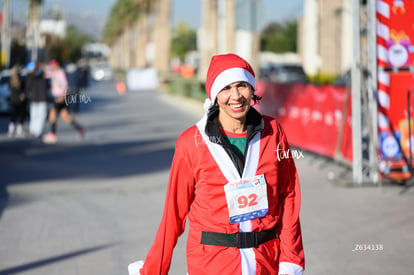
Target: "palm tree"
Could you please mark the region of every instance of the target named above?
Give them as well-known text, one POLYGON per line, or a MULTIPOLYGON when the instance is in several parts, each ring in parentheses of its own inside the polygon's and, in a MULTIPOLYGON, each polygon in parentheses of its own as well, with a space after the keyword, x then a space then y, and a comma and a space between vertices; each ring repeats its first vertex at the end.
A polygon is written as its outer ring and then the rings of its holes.
POLYGON ((202 3, 203 8, 201 30, 202 28, 202 42, 200 46, 200 61, 199 76, 201 79, 205 78, 210 60, 211 56, 217 53, 217 43, 218 45, 217 36, 217 11, 218 5, 217 0, 203 0, 202 3))
POLYGON ((164 72, 168 71, 171 47, 171 35, 170 20, 171 0, 160 0, 156 3, 159 7, 155 9, 155 22, 154 31, 155 53, 155 61, 154 65, 160 72, 164 72))
MULTIPOLYGON (((147 16, 140 16, 149 14, 152 7, 152 4, 150 0, 117 0, 112 7, 108 20, 104 28, 103 39, 107 44, 112 45, 111 48, 115 49, 114 54, 120 53, 124 57, 129 57, 133 59, 128 62, 131 66, 140 66, 145 65, 145 60, 142 59, 145 57, 145 46, 148 40, 148 20, 147 16), (131 35, 137 38, 135 39, 128 39, 131 35)), ((123 67, 128 64, 115 64, 113 65, 123 67)), ((114 58, 115 63, 120 59, 114 58)))
MULTIPOLYGON (((129 58, 129 54, 131 53, 130 49, 128 46, 128 33, 130 33, 129 29, 133 28, 134 24, 139 18, 139 10, 140 0, 117 0, 111 9, 109 17, 104 27, 103 36, 103 41, 109 45, 110 45, 113 50, 113 55, 122 53, 123 57, 129 58)), ((114 63, 111 64, 116 67, 123 67, 127 64, 117 64, 120 62, 118 58, 110 58, 114 63)))
MULTIPOLYGON (((146 54, 147 45, 151 38, 155 45, 156 49, 154 65, 161 70, 166 70, 169 64, 170 40, 169 13, 170 15, 170 0, 117 0, 112 7, 109 18, 104 28, 104 41, 114 49, 114 54, 121 53, 123 58, 131 59, 123 65, 128 67, 128 65, 142 67, 147 65, 146 54), (151 13, 155 22, 150 22, 151 13), (154 34, 150 37, 150 33, 154 34)), ((114 62, 121 59, 113 58, 114 62)), ((115 66, 121 64, 114 64, 115 66)))
POLYGON ((112 6, 109 18, 104 28, 104 41, 109 44, 112 44, 122 33, 125 29, 133 24, 139 17, 139 7, 142 1, 132 0, 117 0, 113 6, 112 6))

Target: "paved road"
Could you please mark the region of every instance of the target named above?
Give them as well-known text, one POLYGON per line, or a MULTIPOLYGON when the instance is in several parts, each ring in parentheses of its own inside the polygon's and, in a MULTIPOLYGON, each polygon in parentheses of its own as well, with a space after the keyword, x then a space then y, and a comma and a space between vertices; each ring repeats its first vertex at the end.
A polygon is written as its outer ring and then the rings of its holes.
MULTIPOLYGON (((81 112, 75 117, 87 128, 84 142, 77 141, 75 131, 61 121, 58 126, 59 140, 56 145, 45 145, 33 139, 10 140, 5 135, 7 118, 0 118, 0 274, 114 275, 127 273, 127 264, 140 258, 144 259, 153 239, 162 211, 169 169, 177 135, 198 120, 202 113, 201 106, 188 101, 167 96, 159 92, 130 92, 121 96, 115 91, 113 82, 105 82, 94 85, 86 92, 92 101, 81 105, 81 112)), ((354 187, 345 187, 327 180, 328 173, 336 173, 345 178, 349 177, 349 170, 304 151, 302 158, 296 160, 301 181, 303 202, 301 215, 308 274, 412 274, 414 265, 412 261, 414 238, 414 188, 400 195, 401 187, 393 185, 354 187)), ((170 274, 185 274, 185 234, 180 240, 175 251, 170 274)))

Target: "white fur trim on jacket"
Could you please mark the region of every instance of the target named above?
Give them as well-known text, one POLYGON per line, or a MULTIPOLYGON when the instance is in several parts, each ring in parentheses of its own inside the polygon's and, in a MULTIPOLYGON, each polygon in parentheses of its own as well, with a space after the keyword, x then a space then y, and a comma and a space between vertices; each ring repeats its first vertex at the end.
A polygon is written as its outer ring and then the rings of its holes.
POLYGON ((301 275, 302 275, 304 271, 302 267, 298 265, 292 263, 286 262, 280 262, 279 267, 279 275, 282 274, 301 275))

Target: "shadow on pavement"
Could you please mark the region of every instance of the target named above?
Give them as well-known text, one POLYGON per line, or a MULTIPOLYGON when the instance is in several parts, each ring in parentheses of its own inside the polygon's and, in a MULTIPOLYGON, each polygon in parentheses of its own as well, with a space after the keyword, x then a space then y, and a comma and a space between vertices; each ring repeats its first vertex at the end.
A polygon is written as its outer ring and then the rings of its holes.
POLYGON ((167 169, 169 169, 172 159, 175 139, 160 139, 156 140, 151 140, 102 144, 72 145, 59 144, 53 145, 45 145, 35 141, 20 141, 4 142, 0 143, 0 153, 1 151, 0 164, 3 171, 1 181, 2 184, 10 184, 41 181, 57 179, 59 180, 79 178, 113 178, 152 172, 167 169), (39 143, 33 146, 32 143, 39 143))
POLYGON ((8 185, 47 181, 77 180, 81 179, 86 181, 94 179, 110 179, 160 171, 170 168, 174 150, 175 139, 164 138, 151 140, 119 142, 99 144, 64 144, 46 145, 36 140, 13 140, 0 142, 0 167, 1 171, 0 184, 0 218, 8 199, 7 189, 8 185))
POLYGON ((106 245, 102 245, 84 249, 72 252, 41 260, 29 263, 23 264, 19 266, 14 267, 2 270, 0 270, 0 275, 5 275, 16 274, 21 272, 25 272, 36 268, 39 268, 46 265, 53 264, 57 262, 66 260, 71 258, 80 256, 98 251, 109 248, 110 247, 114 245, 115 244, 104 244, 106 245))

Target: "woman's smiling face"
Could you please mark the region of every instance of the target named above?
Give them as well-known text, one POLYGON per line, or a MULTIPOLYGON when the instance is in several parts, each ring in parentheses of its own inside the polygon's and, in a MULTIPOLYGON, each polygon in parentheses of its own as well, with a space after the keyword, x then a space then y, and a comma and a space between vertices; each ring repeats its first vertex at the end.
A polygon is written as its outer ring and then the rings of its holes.
POLYGON ((243 82, 235 82, 225 87, 218 93, 217 98, 217 103, 219 107, 220 119, 229 121, 235 120, 239 121, 244 120, 251 105, 251 99, 253 94, 253 90, 250 84, 246 82, 242 81, 243 82))

